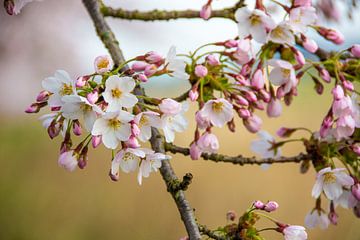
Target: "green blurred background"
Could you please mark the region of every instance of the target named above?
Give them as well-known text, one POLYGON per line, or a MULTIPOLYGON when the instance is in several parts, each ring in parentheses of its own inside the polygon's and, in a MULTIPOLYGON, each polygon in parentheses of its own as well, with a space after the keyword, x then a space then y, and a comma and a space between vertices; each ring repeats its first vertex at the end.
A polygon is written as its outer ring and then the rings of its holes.
MULTIPOLYGON (((70 173, 58 167, 57 162, 60 139, 50 140, 35 115, 24 115, 23 110, 39 91, 42 78, 50 75, 58 68, 64 68, 74 76, 92 71, 92 59, 105 51, 94 33, 93 27, 79 1, 48 1, 31 5, 19 16, 9 17, 0 10, 0 69, 2 73, 0 95, 0 195, 0 239, 38 240, 47 239, 59 240, 102 239, 178 239, 186 234, 175 205, 158 173, 151 175, 140 187, 137 183, 135 174, 121 174, 119 182, 112 182, 107 175, 110 167, 111 153, 102 147, 96 151, 90 150, 90 159, 87 168, 70 173)), ((279 164, 266 171, 257 166, 237 166, 200 160, 196 161, 180 156, 174 156, 171 161, 178 177, 190 171, 195 177, 186 194, 199 221, 211 228, 226 224, 225 214, 229 210, 235 210, 239 215, 255 200, 276 200, 281 206, 272 216, 286 223, 303 225, 305 216, 316 203, 310 196, 315 174, 312 169, 305 175, 300 174, 298 164, 279 164)), ((148 48, 165 53, 169 45, 174 43, 183 51, 187 51, 204 42, 207 37, 217 41, 232 36, 236 27, 222 20, 210 21, 207 26, 199 20, 164 23, 133 23, 109 20, 119 36, 128 58, 148 48), (210 36, 195 35, 199 29, 217 33, 210 36), (165 37, 153 36, 154 29, 165 37), (188 34, 194 34, 192 38, 188 39, 188 34)), ((325 91, 329 95, 320 97, 314 92, 311 80, 304 80, 299 89, 299 94, 291 108, 284 108, 284 115, 277 119, 266 119, 263 128, 273 134, 281 126, 295 127, 303 126, 314 130, 318 128, 330 102, 328 86, 325 91)), ((309 230, 309 239, 330 240, 360 240, 360 221, 353 216, 352 211, 338 208, 339 224, 324 231, 309 230)), ((249 150, 249 144, 256 136, 248 133, 237 121, 237 133, 231 133, 224 129, 216 131, 221 143, 221 152, 231 155, 242 154, 247 156, 254 155, 249 150)), ((155 96, 177 96, 187 85, 168 79, 160 79, 147 85, 148 94, 155 96)), ((193 122, 188 131, 177 135, 176 144, 186 146, 191 141, 193 122)), ((283 149, 283 154, 290 156, 304 150, 300 144, 290 144, 283 149)), ((146 1, 139 1, 144 9, 162 6, 172 8, 163 1, 157 1, 153 4, 144 5, 146 1)), ((266 232, 267 239, 282 239, 281 234, 266 232)), ((124 1, 121 6, 137 8, 135 1, 124 1)), ((179 8, 189 6, 179 1, 174 1, 174 6, 179 8)), ((259 223, 260 227, 271 226, 270 222, 263 220, 259 223)), ((204 1, 194 1, 193 8, 199 8, 204 1)), ((349 35, 347 45, 358 39, 349 35)), ((187 118, 192 118, 195 109, 191 108, 187 118)), ((116 6, 121 1, 112 1, 116 6)), ((224 3, 231 6, 231 0, 224 3)))

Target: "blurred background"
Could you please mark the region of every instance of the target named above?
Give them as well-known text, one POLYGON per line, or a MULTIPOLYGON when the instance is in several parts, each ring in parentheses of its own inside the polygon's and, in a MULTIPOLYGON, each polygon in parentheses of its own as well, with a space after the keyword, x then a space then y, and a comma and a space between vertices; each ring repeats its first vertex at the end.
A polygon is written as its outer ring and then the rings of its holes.
MULTIPOLYGON (((56 69, 65 69, 74 77, 93 72, 93 60, 96 56, 107 53, 94 31, 93 25, 80 1, 62 0, 46 0, 27 5, 19 16, 8 16, 2 8, 0 12, 0 163, 0 239, 52 240, 102 239, 178 239, 186 234, 175 205, 158 173, 145 180, 141 188, 136 181, 136 174, 121 174, 119 182, 112 182, 107 175, 110 167, 111 153, 103 148, 95 152, 90 149, 90 160, 86 169, 69 173, 57 166, 59 139, 51 141, 37 119, 40 115, 25 115, 23 111, 41 89, 42 79, 53 74, 56 69)), ((211 228, 226 224, 225 214, 229 210, 235 210, 239 215, 255 200, 277 200, 281 207, 273 216, 286 223, 303 225, 305 216, 313 207, 315 203, 311 196, 315 173, 312 169, 305 175, 299 174, 299 166, 295 164, 276 165, 265 171, 256 166, 241 167, 223 163, 215 163, 201 160, 195 161, 175 155, 171 161, 178 177, 190 171, 194 176, 193 182, 186 193, 199 221, 211 228)), ((179 52, 188 52, 205 43, 233 38, 237 32, 237 26, 229 20, 215 19, 206 22, 200 19, 145 23, 138 21, 127 21, 108 18, 108 22, 113 29, 127 58, 153 50, 165 54, 171 45, 177 46, 179 52)), ((302 82, 298 95, 291 108, 284 108, 284 114, 278 119, 266 119, 263 128, 273 134, 281 126, 295 127, 304 126, 313 130, 318 129, 331 101, 328 95, 318 96, 313 89, 311 80, 302 82)), ((346 240, 360 240, 360 221, 353 216, 352 211, 338 208, 339 224, 326 230, 309 230, 309 239, 346 240)), ((204 0, 181 1, 151 0, 104 1, 111 6, 145 10, 156 8, 165 9, 198 9, 204 4, 204 0)), ((221 152, 231 155, 240 154, 250 156, 249 144, 256 136, 248 133, 237 121, 237 133, 217 130, 221 145, 221 152)), ((342 31, 347 38, 343 48, 360 41, 360 14, 356 13, 350 21, 339 5, 340 23, 325 23, 342 31)), ((145 85, 150 96, 176 96, 188 87, 184 82, 173 79, 156 79, 145 85)), ((193 123, 187 132, 177 135, 176 144, 186 146, 191 140, 193 123)), ((293 144, 283 148, 284 155, 292 155, 304 150, 301 145, 293 144)), ((232 0, 214 0, 214 9, 233 5, 232 0)), ((283 239, 280 234, 265 232, 267 239, 283 239)), ((335 46, 319 39, 320 46, 335 50, 335 46)), ((258 224, 265 227, 272 224, 264 220, 258 224)), ((188 114, 189 120, 193 115, 195 107, 188 114)))

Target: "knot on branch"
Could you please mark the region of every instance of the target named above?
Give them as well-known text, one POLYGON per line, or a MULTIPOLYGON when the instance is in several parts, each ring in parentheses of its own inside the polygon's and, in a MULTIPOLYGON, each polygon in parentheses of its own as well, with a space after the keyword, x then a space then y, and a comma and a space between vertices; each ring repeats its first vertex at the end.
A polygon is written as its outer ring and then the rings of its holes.
POLYGON ((181 190, 185 191, 191 183, 192 181, 193 175, 190 173, 186 173, 183 177, 182 181, 181 181, 177 179, 170 181, 167 185, 167 191, 173 193, 175 193, 181 190))

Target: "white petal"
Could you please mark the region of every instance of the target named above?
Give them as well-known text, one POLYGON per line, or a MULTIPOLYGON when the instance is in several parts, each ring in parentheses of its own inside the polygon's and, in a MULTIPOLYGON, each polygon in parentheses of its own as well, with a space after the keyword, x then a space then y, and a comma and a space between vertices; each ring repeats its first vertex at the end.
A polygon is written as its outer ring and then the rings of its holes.
POLYGON ((116 148, 118 145, 118 141, 114 132, 115 131, 109 131, 105 133, 102 136, 102 141, 106 147, 112 149, 116 149, 116 148))
POLYGON ((314 198, 318 198, 320 196, 323 189, 323 178, 319 178, 321 179, 317 179, 313 187, 312 191, 312 195, 314 198))

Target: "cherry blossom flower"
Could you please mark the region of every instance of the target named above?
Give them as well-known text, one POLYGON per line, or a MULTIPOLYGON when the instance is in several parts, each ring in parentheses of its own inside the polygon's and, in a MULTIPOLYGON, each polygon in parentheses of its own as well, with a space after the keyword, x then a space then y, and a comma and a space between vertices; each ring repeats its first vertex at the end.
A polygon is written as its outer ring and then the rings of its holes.
POLYGON ((159 113, 154 112, 150 111, 145 111, 147 112, 142 112, 136 115, 134 119, 134 121, 138 127, 140 131, 138 135, 137 136, 143 143, 151 138, 151 127, 159 128, 160 126, 160 120, 159 113))
POLYGON ((334 203, 335 207, 339 205, 344 208, 350 209, 357 205, 358 200, 354 197, 354 196, 350 190, 343 190, 342 194, 338 197, 339 198, 334 199, 334 203))
POLYGON ((246 38, 247 39, 242 39, 238 42, 238 46, 233 56, 239 64, 243 65, 244 64, 248 63, 251 59, 251 43, 250 39, 246 38))
POLYGON ((140 165, 139 168, 138 176, 137 177, 139 185, 143 184, 142 183, 142 178, 145 177, 145 178, 149 177, 150 173, 153 172, 157 172, 157 170, 161 167, 162 163, 163 160, 167 160, 171 159, 171 157, 162 153, 155 153, 154 151, 150 150, 146 153, 146 158, 142 160, 140 165))
POLYGON ((281 115, 282 111, 282 107, 281 103, 278 99, 274 98, 271 98, 271 99, 267 106, 267 111, 266 111, 268 116, 273 118, 278 117, 281 115))
POLYGON ((176 78, 181 79, 187 79, 190 77, 189 76, 185 71, 186 64, 183 60, 179 59, 176 55, 176 47, 174 46, 172 46, 169 51, 167 57, 165 61, 166 68, 169 72, 170 75, 176 78))
POLYGON ((119 175, 119 169, 120 167, 123 172, 128 173, 134 171, 135 171, 138 166, 140 160, 145 157, 145 153, 146 154, 144 150, 139 148, 135 149, 131 148, 125 148, 118 152, 114 158, 111 165, 111 172, 112 178, 117 179, 119 175))
POLYGON ((162 113, 170 115, 175 115, 181 112, 182 108, 182 104, 172 99, 168 98, 164 99, 163 99, 159 105, 159 108, 162 113))
POLYGON ((181 109, 180 112, 173 114, 163 114, 161 117, 161 127, 164 133, 165 139, 167 143, 173 142, 175 138, 175 132, 181 132, 185 131, 188 126, 188 123, 184 115, 184 114, 188 109, 188 104, 189 103, 185 102, 181 105, 181 109))
POLYGON ((305 218, 305 226, 310 229, 315 228, 319 225, 320 229, 327 229, 330 223, 329 219, 326 213, 321 210, 314 209, 307 214, 305 218))
POLYGON ((122 110, 115 112, 106 112, 99 118, 95 122, 91 133, 96 136, 101 135, 102 137, 102 141, 107 148, 114 149, 118 146, 119 141, 127 141, 131 134, 131 125, 129 122, 134 118, 132 114, 122 110))
POLYGON ((63 96, 76 94, 75 83, 75 81, 71 79, 69 75, 66 71, 62 70, 57 70, 54 75, 55 76, 49 77, 47 78, 42 81, 42 86, 44 89, 52 94, 49 96, 48 103, 50 107, 61 107, 63 104, 62 98, 63 96))
POLYGON ((268 41, 271 41, 275 43, 291 45, 291 46, 295 44, 295 37, 291 29, 291 26, 287 23, 289 22, 283 22, 279 24, 274 28, 272 29, 268 36, 268 41))
POLYGON ((289 18, 289 24, 294 32, 299 32, 304 33, 307 31, 307 27, 310 25, 314 25, 316 23, 317 19, 316 9, 313 7, 296 7, 298 8, 294 8, 290 11, 289 18))
POLYGON ((344 115, 346 116, 341 116, 336 122, 336 127, 333 132, 334 137, 338 140, 340 140, 346 138, 347 138, 353 134, 355 130, 355 120, 349 115, 344 115))
POLYGON ((104 56, 99 56, 95 58, 94 62, 94 66, 96 73, 101 74, 105 73, 109 71, 113 68, 113 62, 110 56, 106 55, 102 55, 104 56))
POLYGON ((285 94, 291 91, 291 89, 297 85, 297 81, 295 71, 292 65, 288 62, 283 60, 277 59, 272 59, 268 61, 269 65, 274 67, 270 73, 269 78, 270 82, 275 85, 278 86, 282 86, 285 88, 283 89, 285 94))
POLYGON ((227 101, 228 100, 221 98, 217 98, 219 99, 215 99, 207 101, 202 109, 200 110, 203 117, 208 119, 211 124, 217 127, 222 127, 228 122, 233 119, 233 108, 232 104, 227 101))
POLYGON ((101 114, 102 110, 96 105, 89 103, 89 102, 86 98, 76 95, 67 95, 62 98, 64 104, 61 110, 62 110, 62 115, 66 118, 70 118, 68 119, 74 120, 83 118, 85 123, 85 127, 87 131, 91 132, 94 123, 97 117, 97 114, 101 114))
POLYGON ((264 12, 260 10, 256 9, 252 11, 245 7, 243 7, 238 9, 235 13, 235 18, 238 23, 239 36, 241 40, 249 35, 253 36, 253 39, 260 43, 265 43, 267 38, 267 31, 272 29, 275 27, 275 23, 273 19, 264 12))
MULTIPOLYGON (((271 158, 276 159, 280 157, 281 155, 281 149, 279 148, 273 148, 273 144, 275 143, 275 139, 266 131, 259 131, 257 134, 259 138, 259 139, 255 140, 251 142, 250 149, 264 158, 271 158)), ((270 164, 261 164, 262 169, 267 170, 270 166, 270 164)))
POLYGON ((303 226, 291 225, 289 226, 288 226, 283 229, 283 233, 285 238, 285 240, 306 240, 307 238, 307 234, 304 227, 303 226))
POLYGON ((206 133, 201 136, 197 142, 197 146, 198 146, 201 152, 216 153, 219 148, 219 143, 217 138, 214 134, 206 132, 206 133))
POLYGON ((60 154, 58 161, 59 166, 60 166, 69 171, 74 171, 78 165, 77 156, 72 149, 71 151, 67 151, 60 154))
POLYGON ((210 126, 210 122, 209 119, 204 116, 202 111, 197 111, 195 115, 195 119, 198 127, 201 129, 205 129, 209 127, 210 126))
POLYGON ((243 121, 244 125, 247 129, 249 132, 254 133, 258 132, 260 130, 262 123, 262 122, 261 118, 256 115, 253 115, 249 117, 244 119, 243 121))
POLYGON ((107 110, 108 111, 118 111, 123 107, 128 108, 133 107, 138 101, 135 95, 131 94, 136 84, 133 78, 129 77, 119 77, 114 75, 109 77, 106 81, 105 86, 105 90, 102 95, 103 95, 105 101, 109 104, 107 110))
POLYGON ((312 195, 314 198, 318 198, 323 190, 326 196, 330 200, 334 200, 340 197, 343 192, 343 187, 349 187, 354 184, 354 180, 348 175, 343 171, 346 169, 340 168, 332 169, 328 167, 321 170, 317 173, 316 182, 312 190, 312 195))

